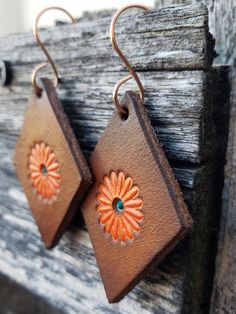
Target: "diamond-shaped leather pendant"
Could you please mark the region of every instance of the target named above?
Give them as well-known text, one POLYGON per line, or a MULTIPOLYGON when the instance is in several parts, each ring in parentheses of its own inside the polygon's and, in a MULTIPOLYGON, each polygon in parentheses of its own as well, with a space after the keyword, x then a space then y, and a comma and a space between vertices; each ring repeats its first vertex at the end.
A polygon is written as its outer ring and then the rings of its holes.
POLYGON ((24 121, 17 144, 14 159, 17 174, 26 194, 27 198, 40 232, 47 248, 54 246, 57 242, 70 222, 84 195, 91 183, 91 174, 66 116, 61 105, 52 82, 46 78, 42 79, 43 89, 42 97, 38 97, 33 90, 29 102, 24 121))
POLYGON ((91 157, 91 166, 94 177, 94 183, 82 204, 82 211, 92 242, 109 302, 118 302, 143 277, 150 268, 155 266, 177 243, 191 226, 192 222, 179 187, 157 138, 146 114, 142 101, 132 92, 127 92, 122 105, 128 109, 129 115, 125 121, 116 109, 91 157))

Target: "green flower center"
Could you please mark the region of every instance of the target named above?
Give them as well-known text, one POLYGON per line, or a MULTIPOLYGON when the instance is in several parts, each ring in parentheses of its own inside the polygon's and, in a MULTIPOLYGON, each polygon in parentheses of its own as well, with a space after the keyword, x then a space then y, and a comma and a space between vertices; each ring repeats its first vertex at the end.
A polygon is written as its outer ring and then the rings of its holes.
POLYGON ((43 163, 40 168, 42 174, 45 175, 47 174, 47 168, 43 163))
POLYGON ((119 198, 115 198, 113 201, 113 209, 118 213, 122 213, 124 210, 124 206, 122 200, 119 198))

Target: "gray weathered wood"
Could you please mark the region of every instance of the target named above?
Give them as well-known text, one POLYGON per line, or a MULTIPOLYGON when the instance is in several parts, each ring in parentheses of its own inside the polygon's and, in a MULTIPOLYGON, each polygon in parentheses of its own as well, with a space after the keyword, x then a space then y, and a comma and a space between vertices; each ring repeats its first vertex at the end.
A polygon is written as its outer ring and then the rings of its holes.
MULTIPOLYGON (((187 313, 201 313, 200 309, 206 309, 209 301, 209 285, 204 282, 212 279, 212 273, 208 274, 212 258, 208 249, 215 240, 215 220, 211 216, 220 212, 217 204, 222 186, 223 174, 222 156, 225 150, 227 122, 227 69, 210 69, 214 55, 212 38, 208 31, 206 7, 199 5, 180 7, 168 8, 133 15, 131 24, 128 17, 121 19, 117 37, 137 69, 146 91, 145 101, 152 123, 179 180, 186 200, 194 216, 195 226, 191 237, 181 243, 175 251, 155 270, 146 277, 126 298, 116 305, 108 305, 89 238, 85 229, 78 226, 80 220, 79 216, 74 218, 73 224, 60 243, 54 250, 48 251, 44 249, 21 187, 16 179, 11 159, 17 136, 23 120, 23 115, 30 90, 30 74, 35 64, 42 61, 42 54, 36 46, 31 34, 14 35, 0 40, 0 56, 12 62, 14 73, 14 80, 11 86, 0 90, 0 252, 0 271, 6 276, 14 280, 33 294, 41 296, 48 304, 67 313, 180 313, 185 309, 187 313), (225 125, 215 120, 216 115, 225 125)), ((113 86, 123 75, 124 69, 112 50, 108 38, 110 17, 102 13, 102 17, 87 14, 76 26, 66 25, 42 31, 42 37, 52 53, 63 77, 63 83, 59 90, 59 96, 83 150, 88 158, 90 153, 103 131, 114 108, 111 99, 113 86)))
MULTIPOLYGON (((204 87, 208 76, 202 71, 160 72, 152 72, 146 71, 139 74, 145 87, 146 93, 146 102, 153 125, 156 129, 159 137, 163 144, 167 154, 170 159, 197 163, 206 158, 207 148, 203 139, 203 131, 201 123, 202 115, 202 110, 204 103, 204 87)), ((77 70, 72 67, 70 71, 64 77, 64 83, 59 92, 60 97, 71 120, 73 126, 80 139, 80 143, 84 149, 92 149, 103 131, 114 108, 111 95, 114 85, 125 73, 115 73, 110 70, 99 73, 95 75, 90 72, 80 75, 81 70, 77 70), (87 127, 87 132, 81 132, 79 136, 79 129, 87 127), (74 102, 77 106, 72 106, 74 102)), ((12 86, 10 91, 6 89, 2 91, 2 95, 0 112, 1 126, 5 133, 17 135, 23 120, 23 114, 27 100, 31 91, 28 84, 29 76, 23 75, 17 76, 21 83, 20 95, 13 96, 12 91, 17 92, 17 86, 12 86)), ((32 65, 15 65, 15 72, 20 67, 30 72, 32 65)))
POLYGON ((204 3, 207 7, 209 11, 209 25, 210 31, 213 35, 216 40, 215 45, 215 49, 218 55, 214 62, 216 64, 224 64, 233 65, 235 61, 235 54, 236 40, 235 31, 236 27, 235 10, 236 12, 235 0, 172 0, 155 0, 155 7, 158 8, 168 6, 175 4, 191 4, 204 3))
POLYGON ((181 3, 193 3, 202 2, 207 5, 209 12, 209 23, 210 29, 216 39, 216 50, 219 55, 215 60, 215 64, 227 64, 231 66, 231 84, 232 88, 231 105, 230 131, 229 136, 227 158, 227 164, 225 170, 225 184, 224 188, 223 201, 218 253, 212 300, 211 313, 236 313, 236 288, 235 284, 236 278, 235 266, 236 246, 236 220, 235 215, 236 211, 235 190, 235 149, 236 145, 235 136, 235 112, 236 100, 235 96, 236 90, 236 73, 234 68, 236 59, 235 51, 236 43, 236 38, 235 33, 236 25, 235 12, 236 8, 234 0, 206 0, 202 1, 198 0, 156 0, 156 6, 161 7, 167 5, 181 3))
MULTIPOLYGON (((128 56, 135 68, 140 69, 203 69, 209 69, 213 59, 212 48, 214 43, 206 25, 207 23, 207 11, 206 6, 197 6, 190 6, 182 10, 175 8, 170 9, 166 8, 161 11, 155 10, 132 14, 132 23, 127 23, 128 17, 121 16, 117 30, 117 34, 118 42, 128 56), (145 60, 148 54, 149 59, 145 60)), ((52 53, 53 57, 57 62, 60 69, 64 64, 66 70, 78 69, 82 66, 85 70, 85 63, 87 70, 98 72, 104 70, 120 71, 124 67, 117 59, 116 55, 111 48, 109 37, 109 26, 111 19, 111 15, 93 19, 92 15, 83 18, 79 24, 75 25, 70 25, 65 28, 55 28, 50 31, 46 30, 42 33, 42 39, 52 53), (69 57, 64 57, 67 50, 69 57), (73 58, 73 63, 69 62, 73 58)), ((31 33, 2 38, 0 45, 1 55, 12 62, 19 61, 19 56, 21 56, 22 65, 32 63, 31 65, 42 61, 42 53, 37 47, 31 33), (14 42, 15 51, 12 50, 12 43, 14 42)), ((24 72, 28 78, 27 72, 24 72)))
MULTIPOLYGON (((230 133, 228 147, 227 165, 225 171, 225 176, 224 201, 222 211, 222 216, 217 263, 216 267, 215 284, 213 291, 212 302, 212 313, 232 313, 236 311, 236 301, 235 296, 236 290, 233 283, 236 281, 235 266, 235 255, 234 248, 236 244, 235 237, 236 223, 234 218, 235 206, 234 194, 235 189, 234 180, 234 162, 235 158, 234 153, 234 148, 236 144, 234 140, 235 116, 235 99, 234 95, 235 91, 235 72, 233 68, 232 73, 232 95, 231 99, 232 107, 230 133)), ((216 36, 216 48, 219 55, 214 62, 228 64, 232 66, 235 64, 235 50, 236 42, 235 29, 236 25, 235 14, 235 0, 221 0, 219 1, 207 0, 203 2, 208 6, 210 18, 209 20, 211 32, 216 36)), ((157 1, 157 5, 165 5, 166 3, 161 3, 157 1)), ((186 3, 186 1, 184 0, 180 3, 186 3)), ((178 1, 171 1, 172 4, 178 1)), ((194 2, 199 2, 195 0, 194 2)))
POLYGON ((225 313, 230 314, 236 312, 236 288, 235 284, 236 276, 236 267, 235 269, 236 261, 236 200, 235 196, 236 182, 236 154, 235 150, 236 144, 236 87, 235 89, 236 81, 235 79, 233 82, 233 90, 231 98, 231 110, 228 147, 227 150, 227 163, 225 169, 225 182, 223 198, 223 202, 221 226, 219 240, 219 244, 216 268, 215 284, 213 292, 211 314, 225 313))
POLYGON ((224 313, 228 314, 236 312, 236 270, 235 266, 236 258, 236 210, 235 187, 236 170, 235 166, 236 156, 235 150, 236 144, 236 75, 235 67, 236 61, 235 49, 236 45, 235 27, 236 27, 235 11, 236 9, 234 0, 222 0, 211 4, 210 12, 212 28, 218 33, 218 37, 217 44, 220 54, 216 61, 226 63, 231 65, 231 111, 227 158, 227 162, 225 170, 225 184, 224 189, 221 226, 219 240, 219 244, 214 288, 212 298, 212 304, 211 313, 224 313))
POLYGON ((235 66, 236 58, 235 52, 236 42, 235 30, 236 26, 235 11, 236 9, 234 0, 222 0, 217 2, 209 1, 209 7, 211 27, 214 32, 218 34, 216 43, 219 52, 219 56, 216 60, 217 63, 225 63, 231 65, 231 110, 229 136, 227 152, 227 162, 225 170, 225 182, 223 198, 222 214, 216 270, 215 280, 212 298, 212 302, 211 313, 221 313, 230 314, 236 312, 236 270, 235 266, 236 258, 236 210, 235 187, 236 170, 235 167, 236 156, 235 152, 236 144, 236 76, 235 66))

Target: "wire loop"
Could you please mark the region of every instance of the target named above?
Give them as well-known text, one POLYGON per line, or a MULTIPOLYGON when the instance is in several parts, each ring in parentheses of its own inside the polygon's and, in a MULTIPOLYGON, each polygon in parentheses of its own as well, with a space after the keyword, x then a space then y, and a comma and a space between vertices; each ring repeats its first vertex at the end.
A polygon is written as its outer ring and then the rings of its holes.
POLYGON ((120 58, 128 69, 130 73, 130 75, 126 76, 119 81, 116 85, 113 91, 113 100, 117 108, 120 113, 127 114, 125 110, 121 105, 118 99, 118 93, 120 86, 132 78, 136 81, 137 84, 139 89, 140 97, 143 101, 144 97, 144 89, 142 84, 138 76, 133 68, 118 46, 116 40, 115 27, 118 19, 121 14, 128 9, 133 8, 137 8, 145 10, 148 10, 149 8, 143 5, 137 4, 133 4, 122 7, 118 10, 117 10, 112 19, 110 27, 110 37, 112 45, 115 51, 116 51, 120 58))
POLYGON ((72 22, 72 23, 76 23, 76 19, 66 10, 60 7, 54 6, 53 7, 49 7, 42 10, 37 16, 35 22, 33 31, 34 35, 35 38, 39 46, 43 51, 46 56, 47 60, 47 62, 42 63, 36 66, 36 67, 32 74, 32 84, 37 94, 39 94, 42 92, 42 88, 37 84, 37 76, 40 70, 42 70, 48 63, 50 64, 55 75, 55 87, 57 87, 59 82, 60 82, 60 77, 57 68, 48 51, 45 46, 42 42, 39 36, 39 31, 38 27, 39 21, 43 14, 48 11, 51 10, 57 10, 61 11, 67 15, 68 15, 72 22))

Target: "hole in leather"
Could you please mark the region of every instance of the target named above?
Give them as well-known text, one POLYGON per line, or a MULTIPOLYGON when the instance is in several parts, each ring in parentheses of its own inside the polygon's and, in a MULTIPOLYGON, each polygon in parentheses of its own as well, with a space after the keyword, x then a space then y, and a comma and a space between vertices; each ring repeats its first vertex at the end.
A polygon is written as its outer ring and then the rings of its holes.
POLYGON ((127 120, 129 116, 129 112, 128 108, 124 108, 124 111, 125 109, 126 113, 120 113, 122 112, 119 113, 120 115, 121 120, 126 121, 127 120))
POLYGON ((114 211, 118 214, 122 214, 124 210, 124 206, 123 201, 119 198, 115 198, 112 203, 112 204, 114 211))

